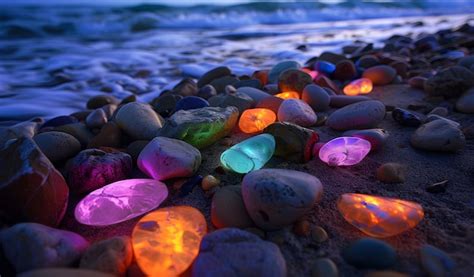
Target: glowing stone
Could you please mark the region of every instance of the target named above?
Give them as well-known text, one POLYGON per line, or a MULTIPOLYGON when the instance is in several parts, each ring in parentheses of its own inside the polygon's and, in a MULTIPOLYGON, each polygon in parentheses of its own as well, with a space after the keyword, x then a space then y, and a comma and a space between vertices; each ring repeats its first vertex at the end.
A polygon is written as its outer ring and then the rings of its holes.
POLYGON ((254 133, 262 131, 265 128, 276 121, 276 114, 272 110, 263 108, 256 108, 254 109, 248 109, 243 112, 240 118, 239 123, 239 127, 243 133, 254 133))
POLYGON ((79 202, 75 209, 75 217, 77 221, 85 225, 104 226, 119 223, 139 216, 156 208, 165 200, 168 195, 168 189, 162 182, 150 179, 129 179, 116 182, 103 187, 92 192, 79 202))
POLYGON ((324 61, 317 61, 314 65, 314 69, 319 72, 321 72, 330 75, 336 70, 336 65, 335 65, 332 63, 324 61))
POLYGON ((371 80, 366 78, 362 78, 353 81, 344 87, 344 90, 343 90, 346 95, 353 96, 360 94, 367 94, 371 92, 373 88, 373 84, 371 80))
POLYGON ((276 144, 274 137, 269 134, 261 134, 243 141, 235 145, 223 152, 220 158, 222 165, 226 168, 235 172, 244 174, 245 173, 262 168, 270 159, 274 153, 276 144))
POLYGON ((370 152, 371 146, 370 142, 364 139, 356 137, 340 137, 332 140, 323 145, 319 151, 319 158, 324 162, 331 166, 347 166, 354 165, 358 163, 370 152))
POLYGON ((148 276, 177 276, 185 271, 192 263, 198 254, 201 241, 207 230, 207 226, 204 216, 195 208, 188 206, 174 206, 159 209, 144 216, 136 225, 132 233, 132 243, 136 260, 141 270, 148 276))
POLYGON ((417 203, 398 199, 372 196, 363 194, 348 193, 341 196, 338 200, 337 205, 340 212, 345 220, 363 232, 371 236, 380 238, 393 236, 415 227, 424 217, 424 212, 422 206, 417 203))
POLYGON ((294 91, 288 91, 290 92, 285 92, 274 95, 275 96, 284 99, 300 99, 299 93, 294 91))
POLYGON ((301 68, 301 70, 307 73, 311 76, 313 80, 319 75, 319 72, 318 71, 314 71, 308 68, 301 68))

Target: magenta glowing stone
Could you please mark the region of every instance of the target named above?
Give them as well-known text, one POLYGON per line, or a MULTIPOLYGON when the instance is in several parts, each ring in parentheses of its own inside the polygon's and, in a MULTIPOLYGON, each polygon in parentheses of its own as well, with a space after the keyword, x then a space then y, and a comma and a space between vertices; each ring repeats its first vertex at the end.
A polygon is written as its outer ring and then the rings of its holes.
POLYGON ((75 217, 77 221, 85 225, 104 226, 119 223, 137 217, 158 207, 168 196, 168 190, 165 184, 159 181, 151 179, 129 179, 112 183, 92 192, 79 202, 75 209, 75 217))
POLYGON ((364 139, 355 137, 340 137, 332 140, 328 142, 321 147, 319 151, 319 158, 330 166, 347 166, 354 165, 360 162, 370 152, 371 146, 370 142, 364 139))

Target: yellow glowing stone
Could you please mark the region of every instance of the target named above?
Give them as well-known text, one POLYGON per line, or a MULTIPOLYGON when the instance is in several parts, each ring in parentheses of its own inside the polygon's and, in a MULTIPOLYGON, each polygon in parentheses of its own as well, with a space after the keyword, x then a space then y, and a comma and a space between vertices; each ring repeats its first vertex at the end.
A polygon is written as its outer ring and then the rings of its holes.
POLYGON ((239 127, 243 133, 254 133, 262 131, 265 128, 276 121, 276 114, 272 110, 263 108, 256 108, 254 109, 248 109, 243 112, 240 118, 239 123, 239 127))
POLYGON ((347 193, 342 195, 338 200, 337 206, 343 217, 351 224, 363 232, 374 237, 386 237, 393 236, 415 227, 424 217, 424 212, 422 207, 417 203, 393 198, 379 197, 362 194, 347 193))
POLYGON ((371 92, 373 88, 373 85, 371 80, 366 78, 362 78, 353 81, 347 85, 345 86, 343 90, 346 95, 353 96, 360 94, 367 94, 371 92))
POLYGON ((132 243, 137 263, 142 271, 147 275, 152 276, 176 276, 184 272, 192 263, 198 254, 201 240, 207 231, 207 227, 205 219, 201 212, 194 208, 189 206, 175 206, 171 207, 161 208, 144 216, 135 226, 132 235, 132 243))
POLYGON ((273 95, 282 99, 300 99, 299 93, 294 91, 287 91, 289 92, 283 92, 275 95, 273 95))

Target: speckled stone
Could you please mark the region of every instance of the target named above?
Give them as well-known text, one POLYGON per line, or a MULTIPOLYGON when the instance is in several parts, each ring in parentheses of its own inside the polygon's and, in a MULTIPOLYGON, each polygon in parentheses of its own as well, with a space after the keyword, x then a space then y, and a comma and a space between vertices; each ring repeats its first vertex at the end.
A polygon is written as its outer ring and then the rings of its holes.
POLYGON ((250 216, 258 227, 267 230, 274 230, 291 224, 299 219, 321 199, 323 190, 322 185, 319 179, 309 174, 293 170, 279 169, 263 169, 249 172, 244 178, 242 184, 242 193, 245 205, 250 216))

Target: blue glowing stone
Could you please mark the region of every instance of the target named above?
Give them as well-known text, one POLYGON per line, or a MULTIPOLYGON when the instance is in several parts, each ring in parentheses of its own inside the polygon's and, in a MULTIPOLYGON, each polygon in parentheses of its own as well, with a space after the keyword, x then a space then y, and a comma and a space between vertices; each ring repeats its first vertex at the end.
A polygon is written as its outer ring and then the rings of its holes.
POLYGON ((332 63, 324 61, 317 61, 314 65, 314 70, 315 70, 319 72, 324 73, 328 75, 331 75, 336 69, 336 65, 335 65, 332 63))
POLYGON ((262 135, 254 136, 235 145, 223 152, 220 159, 223 166, 228 169, 238 173, 244 174, 254 170, 257 170, 263 167, 270 159, 274 153, 276 144, 273 136, 269 134, 260 134, 262 135))

